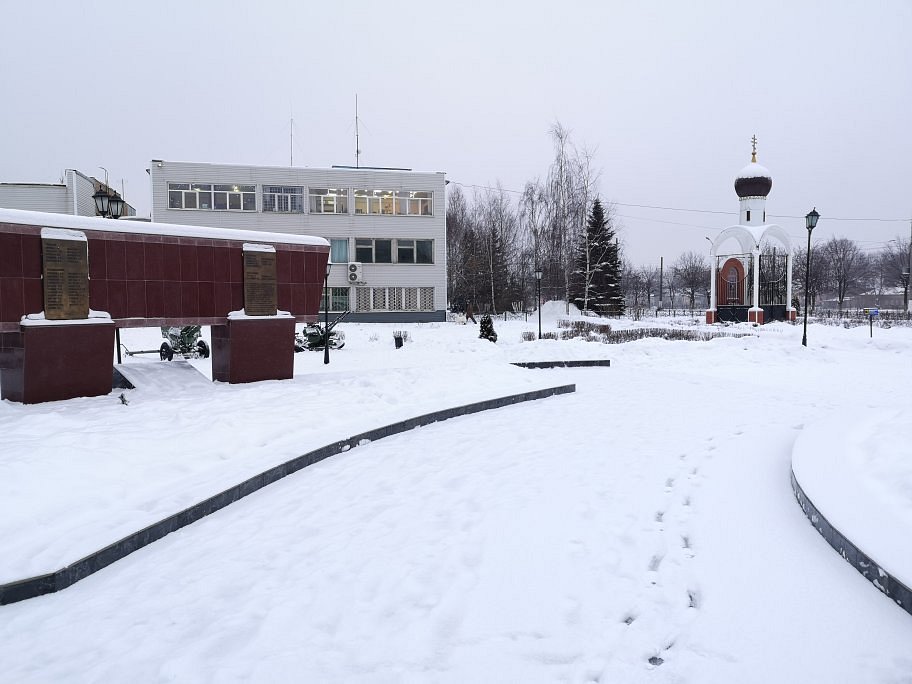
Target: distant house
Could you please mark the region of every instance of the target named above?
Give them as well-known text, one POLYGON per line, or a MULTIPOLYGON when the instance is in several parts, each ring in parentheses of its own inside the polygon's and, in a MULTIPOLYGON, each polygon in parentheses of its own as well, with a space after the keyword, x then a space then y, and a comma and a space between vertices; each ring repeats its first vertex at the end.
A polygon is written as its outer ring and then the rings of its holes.
MULTIPOLYGON (((879 293, 871 292, 845 296, 842 309, 847 311, 866 308, 876 308, 900 311, 904 311, 904 294, 902 288, 889 288, 879 293)), ((822 299, 820 308, 834 310, 839 309, 839 303, 837 297, 833 296, 822 299)))
MULTIPOLYGON (((87 176, 76 170, 69 169, 65 171, 63 184, 21 183, 0 183, 0 207, 14 209, 83 216, 98 216, 93 196, 98 190, 106 190, 110 194, 120 198, 120 194, 97 179, 87 176)), ((135 209, 125 202, 123 216, 135 216, 135 209)))

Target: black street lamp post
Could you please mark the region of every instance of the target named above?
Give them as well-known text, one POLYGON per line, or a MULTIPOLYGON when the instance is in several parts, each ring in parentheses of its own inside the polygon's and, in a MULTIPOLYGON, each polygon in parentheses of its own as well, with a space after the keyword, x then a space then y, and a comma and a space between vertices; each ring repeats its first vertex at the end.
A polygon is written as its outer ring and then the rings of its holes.
POLYGON ((909 305, 908 307, 909 299, 910 271, 911 270, 907 267, 902 270, 901 277, 901 281, 903 285, 904 289, 904 308, 907 312, 909 309, 909 305))
POLYGON ((324 329, 324 364, 330 364, 329 351, 330 342, 329 323, 328 319, 329 313, 329 302, 328 279, 332 266, 331 262, 327 261, 324 282, 324 320, 325 324, 324 329))
POLYGON ((537 283, 537 298, 538 320, 538 339, 541 340, 541 279, 543 274, 540 268, 535 271, 535 275, 537 283))
MULTIPOLYGON (((92 195, 98 212, 103 218, 119 219, 122 215, 125 201, 114 193, 110 193, 110 189, 106 182, 104 191, 100 188, 92 195)), ((120 333, 119 328, 115 326, 115 335, 117 362, 118 364, 122 363, 120 333)))
POLYGON ((804 317, 802 345, 807 347, 807 329, 808 307, 809 276, 810 270, 811 234, 816 225, 819 218, 819 214, 814 207, 811 212, 806 215, 806 225, 808 233, 808 238, 806 258, 805 284, 804 301, 804 317))

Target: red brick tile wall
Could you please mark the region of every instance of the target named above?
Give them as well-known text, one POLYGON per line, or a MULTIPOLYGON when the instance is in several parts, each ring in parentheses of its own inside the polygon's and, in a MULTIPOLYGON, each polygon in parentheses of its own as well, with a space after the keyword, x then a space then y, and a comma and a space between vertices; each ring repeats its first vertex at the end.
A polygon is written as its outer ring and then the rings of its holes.
MULTIPOLYGON (((90 283, 90 308, 108 312, 122 326, 143 325, 224 324, 227 313, 243 307, 242 241, 238 241, 85 230, 88 241, 90 283)), ((43 311, 42 271, 40 226, 0 223, 0 332, 17 330, 22 315, 43 311)), ((299 320, 315 320, 319 309, 328 247, 276 243, 278 308, 290 312, 299 320)))

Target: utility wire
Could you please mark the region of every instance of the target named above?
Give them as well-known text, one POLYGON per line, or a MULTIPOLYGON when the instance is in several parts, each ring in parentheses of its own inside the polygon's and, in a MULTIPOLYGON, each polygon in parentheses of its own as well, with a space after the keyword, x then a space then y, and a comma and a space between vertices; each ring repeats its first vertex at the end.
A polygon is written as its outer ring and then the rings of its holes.
MULTIPOLYGON (((608 202, 617 206, 658 210, 727 215, 738 215, 738 212, 688 208, 626 203, 615 201, 608 202)), ((868 218, 838 217, 826 215, 821 217, 829 221, 868 222, 894 222, 905 223, 909 222, 911 218, 868 218)), ((449 182, 462 187, 499 191, 522 195, 524 192, 504 188, 464 183, 452 180, 449 182)), ((768 214, 772 218, 804 219, 806 216, 768 214)), ((628 216, 628 218, 640 218, 638 217, 628 216)), ((644 217, 643 220, 653 220, 644 217)))

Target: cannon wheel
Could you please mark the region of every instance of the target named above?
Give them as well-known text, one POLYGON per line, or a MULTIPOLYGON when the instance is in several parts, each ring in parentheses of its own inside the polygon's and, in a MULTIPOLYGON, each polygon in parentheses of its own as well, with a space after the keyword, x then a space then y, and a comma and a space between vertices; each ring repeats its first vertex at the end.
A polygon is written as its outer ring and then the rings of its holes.
POLYGON ((210 348, 204 340, 200 339, 196 345, 197 352, 200 357, 205 359, 210 357, 210 348))
POLYGON ((170 344, 167 342, 163 342, 160 348, 160 357, 162 361, 169 361, 173 359, 174 351, 170 344))

